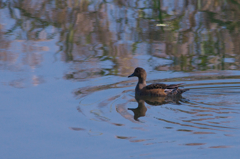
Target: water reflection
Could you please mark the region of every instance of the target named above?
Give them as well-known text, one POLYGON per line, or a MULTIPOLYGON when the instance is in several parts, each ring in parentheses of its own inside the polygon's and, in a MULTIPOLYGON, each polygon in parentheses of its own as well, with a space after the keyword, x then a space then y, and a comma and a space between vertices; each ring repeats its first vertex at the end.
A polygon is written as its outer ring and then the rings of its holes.
POLYGON ((4 151, 3 158, 26 158, 25 154, 29 154, 28 158, 52 156, 60 156, 64 158, 76 158, 80 156, 91 158, 99 158, 98 152, 106 158, 113 158, 118 156, 122 158, 137 157, 141 154, 150 154, 149 159, 160 155, 164 158, 181 158, 181 153, 185 159, 187 151, 190 158, 195 158, 203 153, 202 148, 229 148, 225 155, 217 156, 214 150, 205 152, 215 157, 222 158, 230 155, 239 156, 231 153, 240 147, 236 141, 239 137, 239 120, 240 66, 240 39, 239 2, 226 0, 134 0, 128 1, 122 0, 4 0, 0 2, 0 39, 1 107, 2 127, 1 131, 3 138, 2 147, 4 151), (136 81, 128 81, 126 77, 138 66, 146 68, 149 73, 149 83, 156 83, 160 82, 169 83, 187 83, 186 87, 192 89, 183 96, 190 100, 180 99, 137 99, 138 107, 133 96, 136 81), (32 153, 25 153, 23 149, 28 150, 32 153), (34 85, 36 88, 27 88, 34 85), (189 153, 189 145, 192 149, 189 153), (12 147, 9 151, 6 147, 12 147), (172 153, 173 149, 177 157, 172 153))
POLYGON ((138 107, 136 108, 129 108, 127 109, 133 111, 134 115, 134 119, 137 121, 139 121, 139 119, 137 118, 145 116, 147 109, 146 105, 145 107, 145 102, 150 105, 154 106, 158 106, 171 103, 174 104, 181 104, 181 102, 185 102, 189 101, 181 96, 177 96, 171 97, 173 96, 159 97, 147 97, 135 96, 135 98, 138 104, 138 107))
MULTIPOLYGON (((11 25, 0 24, 0 49, 0 61, 11 61, 18 58, 18 54, 13 54, 10 58, 6 58, 6 54, 11 54, 11 52, 6 53, 6 50, 10 50, 13 40, 29 40, 37 42, 57 39, 57 45, 59 49, 56 53, 61 55, 62 60, 68 62, 72 62, 72 71, 66 75, 68 79, 85 79, 97 77, 104 75, 128 75, 130 68, 134 68, 142 62, 141 58, 146 58, 147 64, 153 67, 153 69, 164 71, 168 70, 175 71, 219 70, 235 70, 239 69, 240 57, 240 49, 238 41, 240 41, 239 26, 239 11, 234 1, 211 1, 205 0, 199 1, 187 0, 181 1, 153 0, 155 1, 145 0, 141 1, 135 0, 128 2, 124 0, 111 1, 97 0, 76 0, 60 1, 45 0, 37 1, 33 0, 11 1, 1 2, 1 11, 11 19, 11 25), (168 63, 158 62, 164 59, 172 61, 168 63), (165 24, 160 27, 156 24, 165 24)), ((28 59, 25 64, 41 63, 41 57, 37 57, 31 52, 32 59, 28 59)), ((7 22, 6 18, 1 17, 1 22, 7 22)))
MULTIPOLYGON (((120 82, 102 86, 95 86, 81 90, 77 90, 75 94, 80 97, 81 101, 79 105, 80 111, 83 116, 93 122, 93 125, 82 124, 85 130, 91 134, 90 130, 94 129, 102 135, 106 134, 114 137, 114 139, 128 140, 130 144, 134 142, 142 143, 144 145, 157 145, 169 143, 175 144, 179 146, 194 147, 198 149, 215 148, 230 148, 234 147, 233 139, 236 138, 236 133, 240 130, 237 123, 239 111, 238 107, 240 103, 236 100, 239 92, 240 85, 238 76, 223 76, 219 76, 203 79, 201 75, 197 81, 194 77, 189 77, 181 78, 181 80, 185 79, 189 80, 185 87, 191 89, 191 92, 187 92, 181 97, 144 97, 134 96, 134 90, 135 82, 128 81, 120 82), (104 125, 104 129, 99 128, 99 125, 104 125), (222 142, 219 144, 219 139, 222 142), (165 137, 160 137, 160 135, 165 137)), ((180 78, 172 78, 176 83, 180 83, 180 78)))

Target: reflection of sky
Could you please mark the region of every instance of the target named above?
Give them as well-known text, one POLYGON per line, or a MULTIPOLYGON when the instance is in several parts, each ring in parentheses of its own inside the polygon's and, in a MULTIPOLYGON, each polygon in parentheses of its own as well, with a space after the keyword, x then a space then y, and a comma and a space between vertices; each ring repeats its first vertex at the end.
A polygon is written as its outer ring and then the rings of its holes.
MULTIPOLYGON (((19 29, 20 30, 14 30, 13 34, 8 34, 3 36, 3 38, 13 39, 10 42, 10 47, 0 50, 6 52, 7 61, 0 61, 1 65, 0 69, 4 71, 1 73, 5 78, 0 80, 4 82, 13 81, 9 83, 11 83, 19 85, 19 88, 27 84, 25 83, 33 83, 35 84, 39 82, 35 80, 45 81, 46 78, 62 78, 63 72, 66 68, 66 63, 61 62, 59 54, 53 57, 53 53, 55 53, 60 49, 56 45, 59 37, 56 35, 54 39, 46 41, 42 41, 22 40, 27 39, 26 36, 27 32, 19 29), (19 40, 18 35, 21 34, 21 38, 19 40), (12 73, 12 71, 18 73, 12 73), (6 70, 11 70, 9 72, 6 70)), ((6 9, 0 10, 1 23, 4 27, 3 31, 6 31, 12 28, 17 21, 11 18, 10 18, 8 13, 6 9)), ((46 32, 50 32, 54 30, 53 27, 47 27, 44 31, 40 32, 40 38, 44 38, 41 40, 46 40, 46 32)), ((25 25, 27 30, 29 30, 28 25, 25 25)))
POLYGON ((162 3, 162 8, 167 8, 167 14, 172 15, 174 15, 179 12, 179 10, 175 10, 179 8, 184 8, 185 0, 176 0, 178 1, 174 0, 163 0, 162 3), (176 3, 177 1, 177 5, 175 5, 176 3), (177 13, 174 13, 175 12, 177 13))
MULTIPOLYGON (((18 26, 13 31, 13 33, 8 33, 2 36, 3 40, 4 39, 12 40, 9 46, 3 46, 0 51, 2 52, 2 59, 6 59, 6 61, 1 60, 0 63, 1 75, 6 78, 1 78, 1 82, 8 83, 15 87, 28 87, 32 83, 33 85, 37 85, 49 79, 47 78, 62 78, 63 72, 66 68, 66 64, 61 62, 59 54, 53 57, 53 53, 55 53, 60 49, 56 45, 59 37, 56 35, 54 39, 47 41, 27 40, 27 32, 30 28, 29 21, 23 22, 23 29, 18 26)), ((17 21, 10 17, 9 10, 7 9, 0 9, 0 19, 2 27, 2 31, 9 31, 13 28, 17 21)), ((48 27, 39 33, 40 40, 46 40, 46 32, 51 32, 55 29, 52 27, 48 27)), ((16 16, 17 20, 20 20, 18 9, 13 9, 13 15, 16 16)))
MULTIPOLYGON (((15 20, 10 17, 9 10, 8 8, 3 8, 5 9, 0 9, 0 22, 3 27, 3 31, 5 31, 9 30, 13 27, 16 22, 15 20)), ((16 11, 17 14, 17 9, 15 9, 13 10, 16 11)))

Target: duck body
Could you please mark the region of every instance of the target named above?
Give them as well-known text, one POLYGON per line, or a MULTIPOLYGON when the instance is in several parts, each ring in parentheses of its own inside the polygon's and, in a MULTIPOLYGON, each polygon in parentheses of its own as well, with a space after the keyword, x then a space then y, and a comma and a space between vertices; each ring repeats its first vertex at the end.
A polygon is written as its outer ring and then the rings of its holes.
POLYGON ((134 76, 138 77, 138 82, 135 89, 135 94, 139 96, 153 96, 157 97, 170 96, 176 96, 180 95, 185 92, 189 90, 190 89, 180 89, 177 87, 181 86, 181 82, 180 84, 173 84, 169 85, 162 83, 158 83, 147 85, 146 82, 147 73, 146 72, 143 68, 139 67, 137 67, 133 73, 129 76, 127 77, 134 77, 134 76))

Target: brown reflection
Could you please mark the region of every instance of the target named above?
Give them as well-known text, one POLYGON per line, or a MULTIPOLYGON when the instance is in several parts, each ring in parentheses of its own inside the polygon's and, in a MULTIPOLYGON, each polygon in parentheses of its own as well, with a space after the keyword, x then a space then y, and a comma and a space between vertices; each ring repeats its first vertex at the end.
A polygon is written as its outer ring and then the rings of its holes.
POLYGON ((124 124, 116 123, 110 123, 116 126, 126 126, 124 124))
POLYGON ((128 110, 132 110, 134 114, 134 119, 137 121, 139 121, 138 118, 141 117, 145 116, 145 114, 147 110, 146 106, 145 105, 145 101, 144 100, 135 98, 136 99, 138 103, 138 107, 136 108, 128 108, 128 110))
POLYGON ((124 104, 119 104, 116 106, 116 110, 120 115, 126 119, 127 119, 132 122, 134 123, 138 123, 138 122, 134 120, 132 115, 126 110, 126 107, 127 103, 122 103, 124 104))
POLYGON ((129 142, 143 142, 147 140, 145 139, 140 139, 136 140, 132 140, 129 142))
POLYGON ((224 126, 212 125, 203 123, 195 122, 188 122, 188 124, 184 123, 180 122, 182 121, 178 122, 172 121, 161 118, 157 118, 158 120, 173 124, 182 126, 186 127, 190 127, 200 129, 213 130, 226 131, 224 130, 220 130, 225 128, 230 129, 235 129, 235 128, 224 126))
POLYGON ((131 139, 135 137, 130 137, 120 136, 116 136, 116 138, 121 139, 131 139))
POLYGON ((134 115, 134 119, 137 121, 139 121, 139 119, 137 118, 145 116, 147 109, 146 105, 145 107, 145 102, 150 105, 155 106, 157 106, 169 103, 182 104, 179 102, 187 99, 184 99, 184 98, 180 96, 176 97, 147 97, 135 96, 135 98, 138 104, 138 107, 136 108, 129 108, 127 109, 133 111, 134 115))
POLYGON ((221 145, 217 146, 211 146, 208 148, 230 148, 232 146, 228 146, 221 145))
MULTIPOLYGON (((130 68, 134 68, 141 63, 137 55, 149 55, 146 60, 148 64, 156 63, 153 67, 157 70, 190 71, 203 70, 235 70, 239 69, 240 55, 240 46, 239 48, 240 35, 239 31, 240 27, 238 2, 232 1, 203 0, 199 1, 181 1, 175 0, 171 1, 147 0, 142 3, 136 3, 131 1, 119 0, 111 2, 107 2, 104 0, 88 1, 84 0, 80 1, 71 0, 65 1, 35 0, 24 0, 18 1, 0 2, 1 9, 7 9, 10 17, 13 23, 7 30, 3 29, 4 24, 0 24, 0 47, 6 49, 11 49, 12 40, 45 41, 56 39, 58 48, 57 54, 61 54, 61 59, 67 62, 71 61, 73 66, 71 72, 66 74, 65 78, 78 80, 92 78, 104 75, 128 75, 130 68), (173 61, 169 64, 160 64, 156 61, 163 58, 173 61), (166 26, 157 26, 157 24, 163 24, 166 26), (101 65, 106 62, 110 64, 105 65, 101 65)), ((41 63, 42 59, 40 55, 34 55, 29 47, 31 61, 28 61, 29 65, 37 65, 41 63)), ((0 61, 5 61, 9 53, 5 50, 0 52, 0 61)), ((18 57, 17 53, 7 59, 10 62, 18 57)))
POLYGON ((130 141, 131 142, 143 142, 147 140, 145 139, 133 139, 137 137, 133 137, 119 136, 114 136, 118 139, 126 139, 130 141))
POLYGON ((194 146, 205 145, 207 143, 188 143, 184 145, 190 146, 194 146))
MULTIPOLYGON (((91 86, 82 87, 78 89, 73 92, 76 97, 83 97, 88 95, 94 92, 108 89, 115 88, 121 88, 128 87, 129 85, 129 81, 120 81, 122 82, 118 82, 111 84, 96 86, 91 87, 91 86)), ((119 97, 119 95, 115 95, 117 96, 112 97, 109 99, 108 100, 108 101, 104 101, 99 104, 99 107, 104 107, 106 104, 106 102, 115 100, 115 99, 119 97)), ((126 93, 126 91, 125 91, 122 93, 126 93)))
POLYGON ((76 131, 85 131, 87 129, 75 127, 69 127, 69 129, 76 131))
POLYGON ((216 134, 213 132, 195 132, 192 134, 216 134))
POLYGON ((194 131, 193 130, 183 129, 178 129, 177 131, 190 132, 194 131))

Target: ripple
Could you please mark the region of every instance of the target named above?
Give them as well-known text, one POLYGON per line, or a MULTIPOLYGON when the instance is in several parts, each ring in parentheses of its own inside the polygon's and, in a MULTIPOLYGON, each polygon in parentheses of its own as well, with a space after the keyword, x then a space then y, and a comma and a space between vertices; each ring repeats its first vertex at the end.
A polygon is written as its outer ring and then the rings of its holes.
POLYGON ((221 145, 217 146, 211 146, 208 148, 230 148, 232 146, 228 146, 221 145))
MULTIPOLYGON (((226 148, 230 146, 211 146, 219 138, 223 139, 236 136, 239 131, 238 117, 240 112, 239 106, 240 102, 238 98, 240 91, 240 76, 229 77, 216 76, 210 77, 188 77, 171 79, 167 79, 166 82, 187 83, 185 87, 191 90, 183 94, 183 97, 177 98, 162 97, 154 98, 135 98, 133 89, 136 84, 129 81, 125 81, 114 83, 107 85, 80 88, 73 93, 81 99, 77 110, 87 119, 93 122, 99 122, 95 126, 95 131, 104 134, 110 134, 118 139, 124 139, 133 142, 144 143, 144 145, 149 145, 163 142, 159 135, 161 134, 166 137, 170 134, 183 140, 178 144, 188 146, 201 146, 211 148, 226 148), (194 138, 195 141, 186 142, 189 138, 181 134, 191 134, 190 139, 194 138), (149 144, 148 140, 154 141, 149 144), (206 140, 211 137, 213 140, 206 140), (99 126, 106 127, 100 129, 99 126), (229 80, 225 81, 226 77, 229 80)), ((92 123, 89 127, 85 125, 84 130, 92 130, 92 123)), ((171 137, 166 142, 176 142, 171 137)), ((150 82, 160 82, 154 80, 150 82)))
POLYGON ((188 143, 184 145, 188 146, 194 146, 205 145, 207 143, 188 143))

